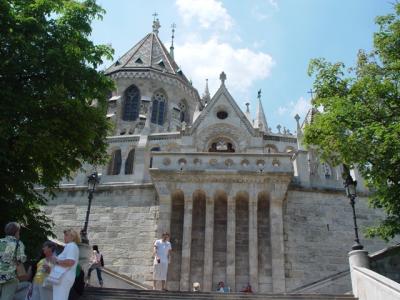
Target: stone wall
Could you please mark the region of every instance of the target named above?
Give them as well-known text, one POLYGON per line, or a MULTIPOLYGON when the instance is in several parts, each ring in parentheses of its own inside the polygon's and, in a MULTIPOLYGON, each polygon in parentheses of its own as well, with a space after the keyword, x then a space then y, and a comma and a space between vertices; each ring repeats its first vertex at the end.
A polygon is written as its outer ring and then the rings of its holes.
MULTIPOLYGON (((354 232, 351 208, 347 199, 342 192, 292 189, 288 191, 283 210, 284 227, 286 291, 291 290, 333 275, 348 268, 348 259, 347 254, 353 244, 354 232)), ((144 283, 151 284, 152 278, 152 246, 157 234, 157 224, 159 220, 159 203, 153 185, 114 185, 100 186, 94 195, 88 231, 91 245, 97 244, 104 255, 106 266, 112 270, 144 283)), ((65 187, 46 208, 46 212, 54 220, 57 237, 61 240, 63 229, 70 227, 80 230, 83 226, 87 205, 87 192, 84 187, 65 187)), ((227 282, 226 273, 227 198, 217 196, 215 206, 213 260, 213 284, 221 280, 227 282)), ((268 198, 261 198, 258 205, 259 269, 259 278, 260 290, 271 291, 271 255, 268 198)), ((172 260, 168 277, 170 289, 178 289, 180 279, 184 204, 183 195, 172 202, 171 228, 172 260)), ((238 222, 236 230, 236 288, 241 289, 248 279, 248 267, 247 212, 243 199, 236 204, 236 218, 238 222)), ((205 230, 205 199, 195 199, 194 204, 192 243, 196 249, 192 249, 191 267, 194 272, 190 280, 202 282, 204 248, 205 240, 201 231, 205 230)), ((369 223, 375 222, 380 212, 367 208, 366 198, 357 198, 356 207, 360 230, 361 243, 371 252, 385 247, 384 243, 378 240, 366 240, 361 233, 369 223)), ((328 288, 333 291, 342 292, 350 290, 350 281, 343 280, 328 288)))
MULTIPOLYGON (((284 209, 285 268, 286 288, 289 291, 345 270, 349 268, 347 254, 354 242, 354 230, 351 206, 342 192, 292 189, 288 191, 284 209)), ((385 247, 385 243, 376 239, 372 240, 364 238, 363 231, 369 225, 375 224, 381 213, 377 210, 368 209, 367 198, 358 197, 356 201, 356 211, 360 237, 361 242, 368 251, 373 251, 385 247)), ((351 290, 349 280, 347 286, 341 282, 337 288, 344 289, 336 292, 340 293, 351 290)))
POLYGON ((400 271, 399 273, 400 265, 400 245, 398 244, 395 246, 391 247, 370 255, 370 266, 372 270, 378 273, 399 283, 400 283, 400 271))
MULTIPOLYGON (((97 244, 104 257, 105 265, 110 269, 140 282, 151 284, 152 277, 152 245, 156 237, 156 226, 158 218, 158 202, 152 185, 134 185, 132 186, 118 186, 101 187, 95 192, 92 205, 88 230, 88 236, 91 245, 97 244)), ((57 198, 48 202, 46 213, 55 221, 55 232, 59 240, 63 239, 63 229, 71 227, 79 231, 83 227, 87 206, 87 191, 82 188, 68 188, 57 194, 57 198)))

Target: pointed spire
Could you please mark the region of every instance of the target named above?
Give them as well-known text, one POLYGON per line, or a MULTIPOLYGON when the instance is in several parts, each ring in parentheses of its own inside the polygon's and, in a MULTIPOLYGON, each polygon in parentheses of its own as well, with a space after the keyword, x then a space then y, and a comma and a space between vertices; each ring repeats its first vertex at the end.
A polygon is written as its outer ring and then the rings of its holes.
POLYGON ((267 123, 265 115, 261 101, 261 89, 260 89, 257 96, 258 100, 257 116, 256 123, 256 128, 257 128, 261 131, 268 132, 269 128, 267 123))
POLYGON ((299 134, 301 132, 301 128, 299 120, 300 120, 300 117, 297 113, 294 118, 296 120, 297 126, 297 133, 299 134))
POLYGON ((245 102, 246 107, 246 111, 245 114, 247 118, 250 122, 252 122, 249 108, 250 104, 248 101, 246 104, 245 102))
POLYGON ((154 14, 153 12, 153 18, 154 16, 152 28, 153 30, 153 34, 154 32, 157 36, 159 32, 159 29, 161 26, 158 18, 156 18, 158 15, 156 11, 154 14))
POLYGON ((224 72, 223 70, 222 73, 220 75, 221 85, 225 85, 225 82, 227 77, 225 73, 224 72))
POLYGON ((172 58, 173 60, 174 58, 174 37, 176 36, 174 36, 176 25, 174 22, 171 26, 172 30, 171 42, 170 51, 170 55, 172 58))
POLYGON ((208 79, 206 79, 206 84, 204 92, 202 96, 202 98, 204 105, 207 105, 209 103, 211 99, 208 85, 208 79))

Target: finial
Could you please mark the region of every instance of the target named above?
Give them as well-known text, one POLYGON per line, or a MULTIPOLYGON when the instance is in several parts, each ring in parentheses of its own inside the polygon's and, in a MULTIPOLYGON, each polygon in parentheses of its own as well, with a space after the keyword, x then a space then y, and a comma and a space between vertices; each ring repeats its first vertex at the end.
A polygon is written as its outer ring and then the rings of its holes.
POLYGON ((281 134, 281 130, 282 126, 279 124, 277 125, 278 133, 281 134))
POLYGON ((157 18, 158 14, 159 13, 155 12, 152 14, 153 18, 153 22, 156 21, 156 16, 157 18))
POLYGON ((227 77, 226 76, 226 75, 223 70, 222 73, 220 75, 221 85, 224 85, 227 77))
POLYGON ((158 15, 156 12, 153 14, 154 18, 152 28, 153 28, 153 32, 157 35, 158 35, 159 29, 161 26, 158 18, 155 17, 158 15))
POLYGON ((295 121, 296 119, 297 129, 300 129, 300 122, 299 124, 300 117, 297 113, 294 117, 295 121))
POLYGON ((261 88, 258 92, 258 94, 257 98, 260 99, 261 97, 261 88))
POLYGON ((249 108, 250 103, 249 102, 245 103, 245 104, 247 108, 246 109, 246 113, 250 113, 249 108))
POLYGON ((170 55, 172 58, 173 60, 174 58, 174 36, 176 25, 174 22, 171 26, 172 30, 171 41, 170 51, 170 55))
POLYGON ((206 84, 202 99, 203 99, 204 103, 204 104, 208 104, 208 103, 211 99, 209 91, 208 83, 208 79, 206 79, 206 84))

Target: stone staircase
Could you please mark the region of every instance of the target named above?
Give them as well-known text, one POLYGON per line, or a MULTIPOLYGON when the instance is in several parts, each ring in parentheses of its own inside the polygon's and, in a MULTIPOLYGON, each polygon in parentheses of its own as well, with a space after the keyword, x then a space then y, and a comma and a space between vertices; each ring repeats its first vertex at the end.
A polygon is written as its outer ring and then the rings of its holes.
POLYGON ((84 296, 80 299, 85 300, 135 300, 212 300, 240 300, 244 299, 249 300, 259 300, 263 299, 268 300, 354 300, 358 299, 351 295, 307 294, 255 294, 233 293, 201 292, 196 293, 192 292, 183 292, 171 291, 167 292, 144 290, 125 289, 93 288, 86 288, 84 296))

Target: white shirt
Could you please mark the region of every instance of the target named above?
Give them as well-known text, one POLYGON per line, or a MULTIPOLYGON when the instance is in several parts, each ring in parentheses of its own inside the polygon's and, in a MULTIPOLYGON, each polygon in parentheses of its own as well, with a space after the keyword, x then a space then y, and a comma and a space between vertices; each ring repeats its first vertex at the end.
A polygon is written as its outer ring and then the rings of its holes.
POLYGON ((154 245, 156 248, 156 256, 160 258, 161 262, 168 262, 168 254, 171 249, 172 251, 172 248, 170 242, 168 241, 163 242, 163 240, 161 239, 155 241, 154 245))
POLYGON ((68 259, 73 260, 75 261, 74 265, 68 269, 63 277, 63 278, 68 279, 68 280, 73 282, 75 281, 76 273, 76 269, 79 259, 79 249, 75 242, 70 242, 65 245, 64 249, 61 254, 59 254, 57 258, 60 260, 64 260, 68 259))

